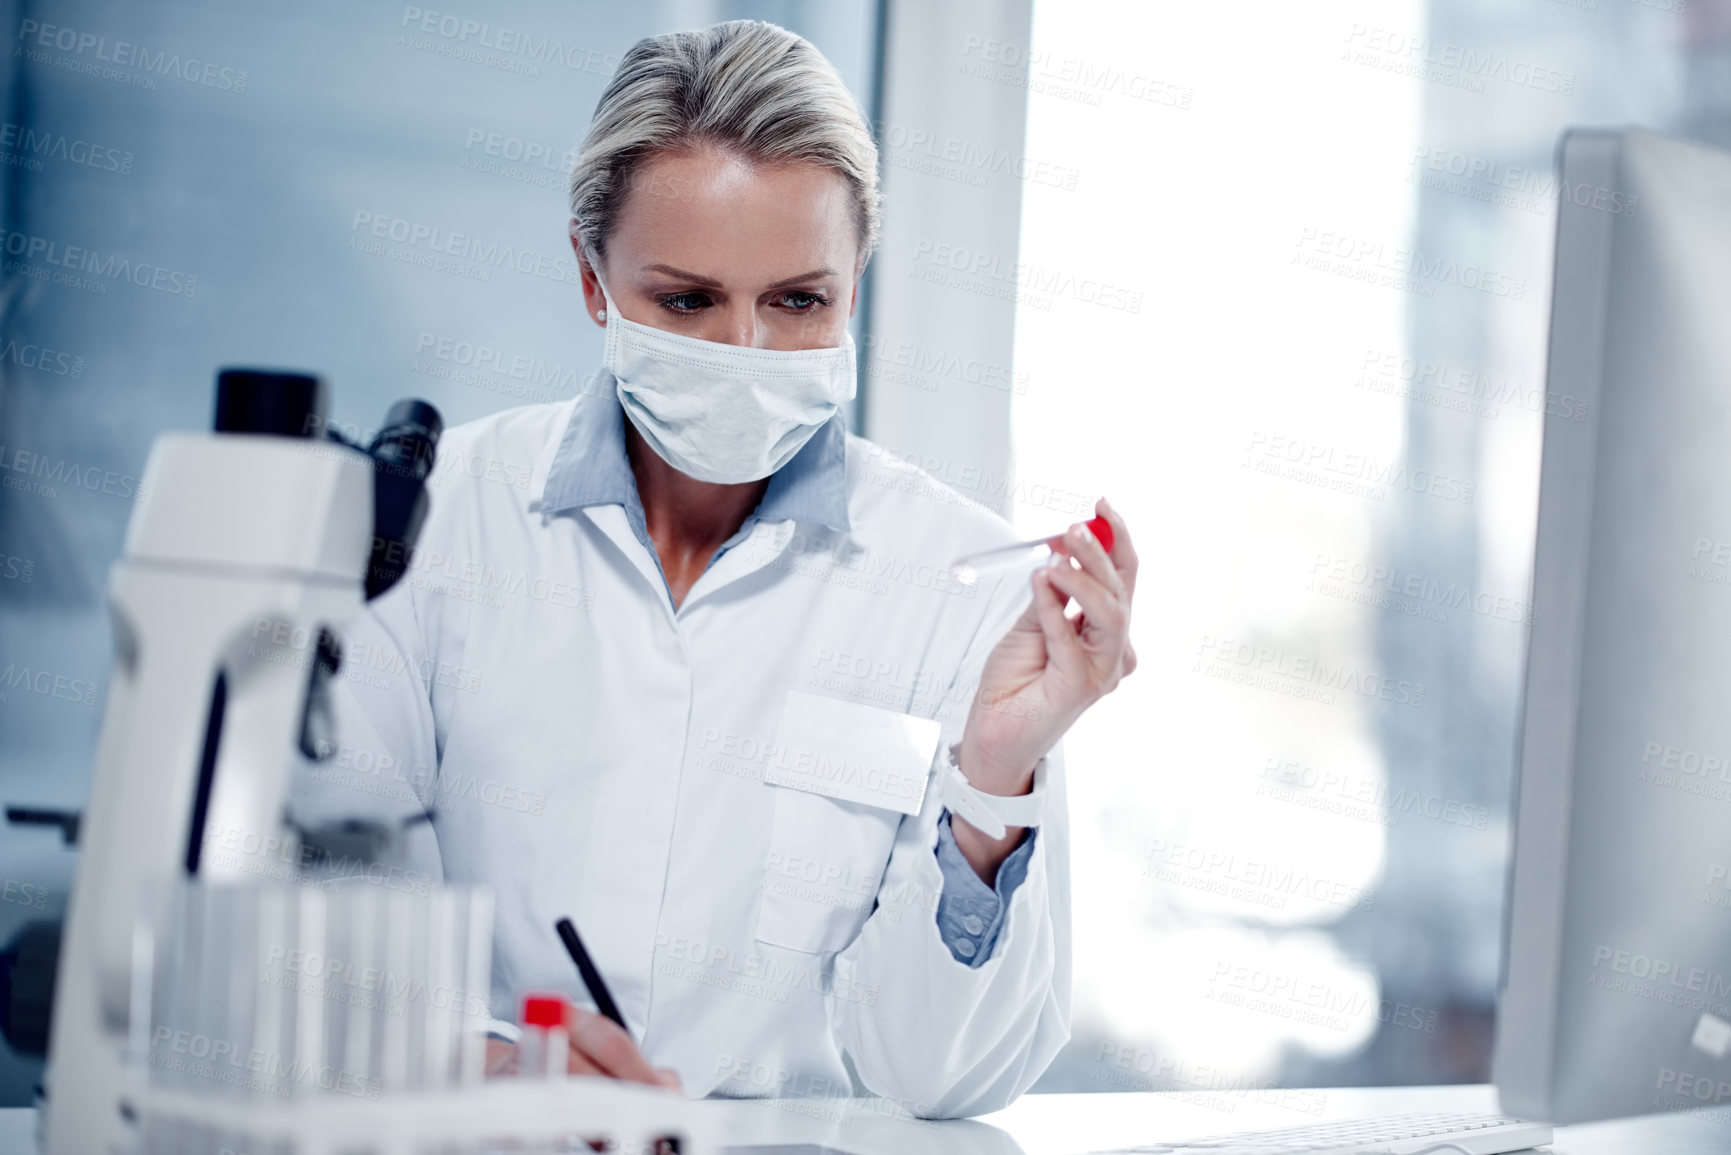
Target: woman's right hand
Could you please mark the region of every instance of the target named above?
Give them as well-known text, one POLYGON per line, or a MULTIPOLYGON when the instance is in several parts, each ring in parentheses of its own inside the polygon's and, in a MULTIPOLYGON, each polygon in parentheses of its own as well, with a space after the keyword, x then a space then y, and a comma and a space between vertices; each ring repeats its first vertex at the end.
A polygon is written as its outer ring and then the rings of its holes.
POLYGON ((683 1091, 679 1075, 670 1068, 652 1068, 627 1032, 605 1016, 576 1006, 567 1006, 567 1025, 570 1032, 569 1073, 605 1076, 683 1091))
MULTIPOLYGON (((594 1012, 568 1005, 567 1020, 570 1037, 568 1072, 573 1075, 598 1075, 683 1091, 681 1080, 672 1068, 656 1068, 650 1065, 627 1033, 610 1020, 594 1012)), ((488 1078, 518 1074, 517 1045, 495 1038, 488 1038, 485 1067, 488 1078)))

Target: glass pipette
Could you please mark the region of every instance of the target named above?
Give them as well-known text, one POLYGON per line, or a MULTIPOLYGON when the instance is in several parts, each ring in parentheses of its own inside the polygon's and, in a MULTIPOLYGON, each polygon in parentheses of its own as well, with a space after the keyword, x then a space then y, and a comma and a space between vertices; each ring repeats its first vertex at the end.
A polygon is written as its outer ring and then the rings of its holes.
MULTIPOLYGON (((1053 552, 1052 545, 1063 537, 1062 533, 1048 537, 1020 542, 973 553, 958 559, 951 564, 950 573, 953 579, 963 585, 973 585, 985 574, 1050 556, 1053 552)), ((1096 516, 1084 524, 1110 553, 1114 539, 1111 526, 1103 516, 1096 516)))

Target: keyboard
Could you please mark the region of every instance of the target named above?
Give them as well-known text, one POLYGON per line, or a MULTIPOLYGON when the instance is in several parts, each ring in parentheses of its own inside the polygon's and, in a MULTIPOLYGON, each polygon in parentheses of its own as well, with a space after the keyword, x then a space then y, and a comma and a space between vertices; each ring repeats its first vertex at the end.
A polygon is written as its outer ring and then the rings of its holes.
POLYGON ((1116 1148, 1098 1155, 1341 1155, 1501 1155, 1551 1143, 1553 1130, 1546 1124, 1506 1117, 1469 1114, 1408 1114, 1361 1120, 1321 1123, 1279 1130, 1240 1133, 1157 1145, 1116 1148))

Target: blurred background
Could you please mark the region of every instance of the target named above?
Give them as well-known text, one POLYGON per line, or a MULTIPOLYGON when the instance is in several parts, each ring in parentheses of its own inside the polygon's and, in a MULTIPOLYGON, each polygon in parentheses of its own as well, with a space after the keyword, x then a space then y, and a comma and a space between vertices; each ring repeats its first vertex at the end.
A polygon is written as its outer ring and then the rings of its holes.
MULTIPOLYGON (((1369 0, 1201 5, 1159 1, 678 0, 635 4, 517 0, 458 9, 344 0, 263 3, 0 0, 5 102, 0 154, 0 803, 77 809, 84 797, 111 651, 103 593, 155 434, 210 425, 215 368, 235 362, 312 369, 329 378, 338 426, 363 438, 396 397, 425 396, 454 424, 509 406, 573 397, 599 363, 600 331, 585 320, 565 230, 564 174, 612 67, 638 37, 735 17, 767 18, 806 35, 829 56, 871 117, 882 149, 886 223, 855 324, 864 370, 852 426, 1037 535, 1055 532, 1103 493, 1126 515, 1142 558, 1133 635, 1142 665, 1068 736, 1074 856, 1075 1036, 1037 1090, 1185 1090, 1229 1113, 1247 1095, 1312 1112, 1305 1087, 1486 1081, 1500 960, 1510 795, 1525 643, 1542 420, 1580 412, 1575 398, 1545 393, 1544 353, 1559 136, 1567 127, 1634 124, 1731 147, 1731 0, 1369 0)), ((51 830, 0 827, 0 943, 63 906, 74 856, 51 830)), ((0 1105, 25 1105, 41 1065, 0 1045, 0 1105)))

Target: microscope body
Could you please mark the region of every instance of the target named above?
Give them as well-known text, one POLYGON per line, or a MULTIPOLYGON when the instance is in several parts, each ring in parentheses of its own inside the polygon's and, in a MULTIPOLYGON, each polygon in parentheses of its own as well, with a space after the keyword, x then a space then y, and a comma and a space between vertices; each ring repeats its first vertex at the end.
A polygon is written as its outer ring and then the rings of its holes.
MULTIPOLYGON (((339 631, 365 605, 370 560, 378 546, 374 456, 361 449, 290 428, 284 432, 165 433, 154 444, 142 479, 146 494, 135 512, 109 590, 116 642, 115 659, 79 840, 79 857, 58 964, 46 1083, 45 1150, 49 1155, 114 1155, 129 1150, 143 1111, 148 1076, 151 935, 165 924, 172 885, 193 878, 208 881, 279 878, 298 855, 297 835, 286 819, 285 802, 298 763, 327 755, 331 747, 325 688, 340 663, 339 631)), ((296 378, 314 385, 306 417, 322 426, 323 387, 314 378, 296 378)))
MULTIPOLYGON (((222 891, 187 884, 232 883, 240 904, 279 889, 242 884, 294 878, 334 846, 330 828, 297 829, 286 810, 294 773, 337 749, 327 690, 341 663, 340 629, 406 573, 429 502, 425 489, 443 422, 434 408, 416 400, 395 404, 369 447, 352 446, 325 432, 322 382, 306 375, 232 370, 220 374, 215 434, 164 434, 154 445, 143 476, 144 491, 110 582, 115 657, 85 812, 67 818, 81 849, 58 955, 42 1121, 45 1155, 134 1155, 139 1150, 297 1150, 378 1152, 476 1146, 546 1149, 568 1142, 575 1122, 613 1150, 711 1152, 714 1127, 684 1097, 660 1089, 592 1079, 483 1080, 467 1000, 421 996, 412 1015, 391 1016, 380 1053, 401 1069, 413 1055, 420 1079, 387 1078, 392 1091, 375 1100, 342 1093, 226 1094, 220 1084, 153 1079, 151 1060, 171 1022, 230 1022, 232 1018, 162 1020, 152 1002, 159 977, 225 1004, 260 978, 234 965, 248 950, 176 952, 193 940, 176 929, 173 907, 222 891)), ((488 991, 492 898, 453 889, 418 904, 361 904, 373 946, 387 945, 403 976, 427 975, 425 991, 488 991)), ((296 1036, 246 1051, 300 1060, 319 1055, 325 997, 310 987, 284 998, 314 1005, 296 1036)), ((296 907, 315 911, 313 935, 322 940, 328 906, 297 885, 296 907)), ((234 1040, 194 1039, 211 1049, 234 1040)))

